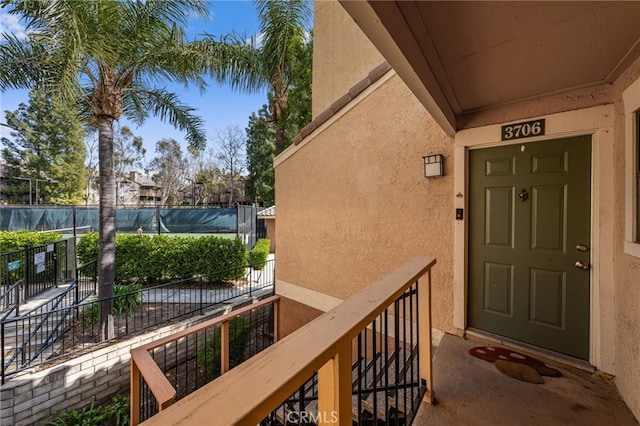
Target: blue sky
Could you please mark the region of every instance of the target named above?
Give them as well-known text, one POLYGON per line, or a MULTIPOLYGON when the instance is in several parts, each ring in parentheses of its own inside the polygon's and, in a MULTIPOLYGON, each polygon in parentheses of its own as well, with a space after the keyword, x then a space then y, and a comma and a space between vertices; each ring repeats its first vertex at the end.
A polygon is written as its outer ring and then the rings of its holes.
MULTIPOLYGON (((251 95, 232 91, 228 88, 211 81, 207 90, 202 95, 196 87, 185 90, 182 85, 169 85, 167 89, 179 94, 181 102, 197 109, 196 113, 204 119, 208 140, 207 147, 213 146, 217 131, 229 125, 238 125, 243 131, 246 127, 249 115, 266 103, 266 92, 251 95)), ((233 31, 251 37, 258 33, 259 27, 253 2, 242 0, 210 1, 211 20, 205 22, 198 20, 191 21, 187 28, 188 36, 192 38, 205 32, 216 35, 226 34, 233 31)), ((149 161, 154 155, 156 142, 163 138, 174 138, 186 147, 183 134, 168 124, 163 123, 158 119, 150 117, 143 126, 138 127, 121 120, 120 125, 128 124, 131 128, 134 134, 143 138, 149 161)), ((9 91, 0 94, 0 122, 5 122, 4 110, 15 110, 20 103, 28 100, 28 91, 9 91)), ((0 10, 0 31, 20 32, 22 26, 0 10)), ((9 136, 6 128, 0 126, 0 136, 9 136)))

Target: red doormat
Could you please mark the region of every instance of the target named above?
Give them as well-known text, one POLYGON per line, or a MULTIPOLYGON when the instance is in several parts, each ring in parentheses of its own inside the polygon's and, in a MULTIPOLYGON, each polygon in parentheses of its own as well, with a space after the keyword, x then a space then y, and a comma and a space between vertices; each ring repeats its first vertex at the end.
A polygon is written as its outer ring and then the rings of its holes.
POLYGON ((511 362, 528 366, 532 368, 542 376, 555 377, 562 377, 562 372, 550 367, 538 360, 529 356, 505 348, 485 346, 486 347, 476 347, 469 349, 468 353, 473 356, 489 362, 494 363, 497 361, 504 361, 511 362))

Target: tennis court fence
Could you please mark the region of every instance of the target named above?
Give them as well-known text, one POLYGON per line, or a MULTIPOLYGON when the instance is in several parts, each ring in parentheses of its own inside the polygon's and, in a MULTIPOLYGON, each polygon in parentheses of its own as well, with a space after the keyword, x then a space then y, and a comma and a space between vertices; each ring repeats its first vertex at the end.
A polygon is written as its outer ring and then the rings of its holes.
MULTIPOLYGON (((116 209, 116 232, 135 232, 141 228, 144 233, 238 233, 238 219, 240 210, 242 215, 241 227, 247 222, 246 215, 247 210, 252 211, 255 215, 257 208, 248 206, 239 206, 235 208, 170 208, 148 207, 116 209)), ((97 231, 99 226, 99 210, 95 207, 73 206, 4 206, 0 211, 0 230, 5 231, 29 230, 34 231, 56 231, 66 234, 74 235, 97 231)))

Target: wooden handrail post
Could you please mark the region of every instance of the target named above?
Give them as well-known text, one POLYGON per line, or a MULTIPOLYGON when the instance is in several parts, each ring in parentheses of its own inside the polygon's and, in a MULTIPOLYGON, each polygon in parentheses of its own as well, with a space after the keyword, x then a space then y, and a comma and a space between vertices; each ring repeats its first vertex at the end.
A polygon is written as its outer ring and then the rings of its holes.
POLYGON ((229 322, 228 320, 221 323, 221 338, 220 342, 221 346, 221 375, 229 371, 230 362, 229 355, 230 348, 229 327, 229 322))
POLYGON ((140 372, 136 363, 134 359, 131 357, 130 378, 130 426, 137 426, 140 422, 140 408, 141 404, 140 397, 140 372))
POLYGON ((419 298, 418 302, 419 318, 418 329, 419 327, 419 350, 421 378, 425 380, 427 384, 427 388, 423 398, 424 402, 432 404, 434 399, 433 386, 432 348, 431 310, 431 269, 426 273, 426 279, 422 278, 419 283, 419 298))
POLYGON ((352 386, 351 355, 351 340, 345 339, 338 348, 338 352, 326 363, 318 370, 318 417, 317 421, 318 425, 352 425, 352 399, 351 392, 352 386))
POLYGON ((279 333, 280 319, 279 321, 280 313, 280 303, 279 305, 280 300, 278 298, 274 303, 274 317, 273 326, 274 328, 273 333, 274 339, 274 343, 278 341, 279 339, 279 333))

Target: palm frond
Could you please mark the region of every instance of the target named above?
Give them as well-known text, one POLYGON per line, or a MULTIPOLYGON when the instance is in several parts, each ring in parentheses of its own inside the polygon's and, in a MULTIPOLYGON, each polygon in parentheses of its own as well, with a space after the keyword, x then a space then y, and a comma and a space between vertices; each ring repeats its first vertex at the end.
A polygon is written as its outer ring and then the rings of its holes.
POLYGON ((304 40, 311 12, 310 2, 303 0, 282 0, 278 1, 266 0, 255 0, 262 38, 261 54, 261 60, 267 69, 272 70, 284 68, 289 47, 292 42, 304 40))
POLYGON ((22 40, 10 34, 5 33, 0 47, 0 63, 2 63, 2 67, 0 67, 0 90, 4 90, 18 88, 30 88, 38 81, 42 80, 46 74, 44 67, 40 66, 45 64, 48 59, 44 50, 41 46, 36 46, 26 43, 22 40))
MULTIPOLYGON (((139 94, 146 92, 143 90, 132 89, 134 90, 127 90, 123 100, 123 115, 129 120, 138 126, 142 125, 149 115, 149 111, 147 108, 146 96, 142 97, 139 94)), ((133 87, 145 87, 138 85, 133 85, 133 87)))
POLYGON ((207 54, 197 47, 187 41, 184 31, 181 27, 173 26, 169 32, 159 37, 157 32, 154 36, 154 42, 145 49, 132 56, 125 71, 129 73, 142 74, 154 79, 158 82, 168 80, 188 84, 194 84, 202 91, 206 86, 206 82, 203 76, 206 72, 210 59, 207 54))
POLYGON ((144 107, 162 120, 169 123, 178 129, 185 132, 187 142, 196 149, 203 150, 206 145, 206 137, 202 118, 194 114, 195 109, 182 104, 179 100, 177 95, 162 89, 158 90, 137 90, 133 89, 128 92, 126 97, 133 96, 128 106, 134 106, 134 102, 144 107))
POLYGON ((210 76, 220 82, 229 84, 232 89, 249 93, 253 93, 268 86, 269 76, 265 74, 260 51, 255 40, 251 39, 247 42, 236 34, 232 34, 222 37, 218 40, 213 36, 206 34, 202 40, 193 42, 192 47, 206 56, 207 62, 206 66, 210 76))

